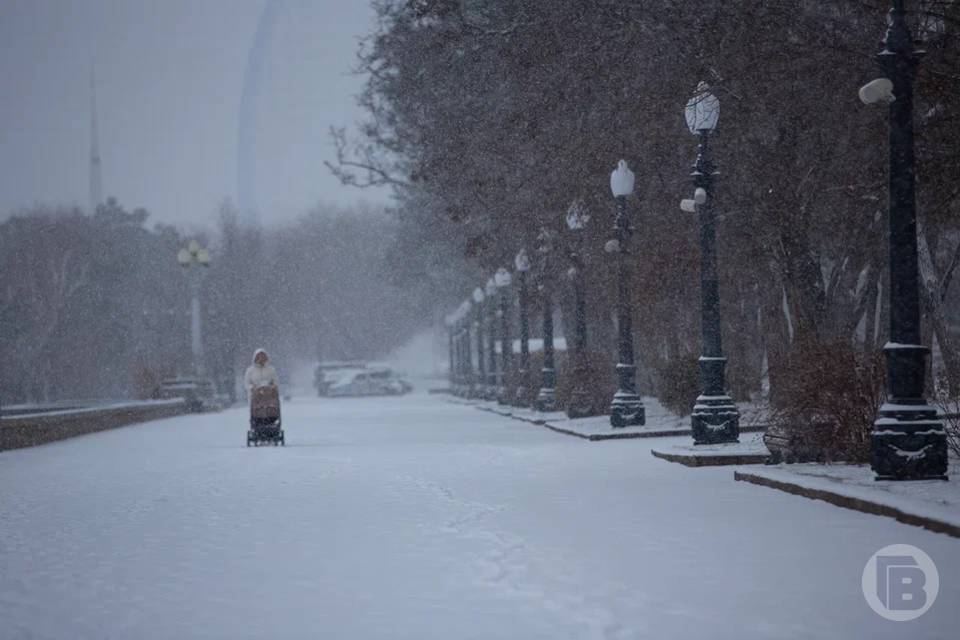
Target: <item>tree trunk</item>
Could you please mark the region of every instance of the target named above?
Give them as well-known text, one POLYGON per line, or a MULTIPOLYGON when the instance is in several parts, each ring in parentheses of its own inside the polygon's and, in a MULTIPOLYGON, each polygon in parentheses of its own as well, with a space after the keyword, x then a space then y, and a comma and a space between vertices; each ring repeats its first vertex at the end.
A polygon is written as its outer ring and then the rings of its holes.
POLYGON ((960 353, 950 333, 940 294, 940 279, 937 273, 927 237, 927 228, 923 217, 918 214, 917 221, 918 255, 920 272, 920 287, 921 303, 930 327, 937 340, 943 360, 949 393, 953 396, 960 395, 960 353))

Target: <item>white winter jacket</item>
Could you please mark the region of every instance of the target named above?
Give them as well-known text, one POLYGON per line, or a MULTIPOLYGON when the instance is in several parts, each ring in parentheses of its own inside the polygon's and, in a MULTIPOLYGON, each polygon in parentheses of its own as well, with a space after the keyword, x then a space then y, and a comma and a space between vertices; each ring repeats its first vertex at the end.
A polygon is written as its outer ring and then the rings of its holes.
MULTIPOLYGON (((252 394, 253 389, 263 386, 272 386, 279 387, 279 381, 276 371, 273 366, 268 363, 262 366, 259 365, 255 362, 245 371, 244 382, 248 395, 252 394)), ((263 350, 259 349, 254 353, 254 360, 263 350)))

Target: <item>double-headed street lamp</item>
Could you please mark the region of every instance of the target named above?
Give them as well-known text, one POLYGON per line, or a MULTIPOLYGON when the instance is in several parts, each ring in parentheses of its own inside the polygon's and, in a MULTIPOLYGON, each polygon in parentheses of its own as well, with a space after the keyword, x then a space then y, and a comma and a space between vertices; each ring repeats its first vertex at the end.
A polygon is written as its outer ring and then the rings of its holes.
POLYGON ((905 16, 904 0, 894 0, 882 49, 876 57, 886 77, 873 81, 861 89, 860 97, 866 103, 887 103, 889 110, 889 184, 890 340, 884 348, 887 368, 888 400, 880 408, 872 434, 872 467, 878 480, 946 479, 948 459, 945 429, 934 408, 928 404, 925 395, 925 381, 927 348, 922 345, 920 320, 913 126, 913 85, 922 52, 915 50, 905 16))
POLYGON ((720 110, 719 100, 711 93, 707 84, 701 81, 695 94, 686 105, 685 116, 690 132, 699 138, 698 154, 692 175, 695 189, 694 199, 681 202, 682 210, 698 213, 701 264, 700 269, 702 354, 699 359, 701 390, 691 414, 694 444, 713 444, 739 441, 739 411, 726 390, 725 379, 726 360, 722 351, 721 324, 716 251, 716 219, 713 201, 713 181, 718 172, 712 159, 709 146, 710 135, 717 126, 720 110))
POLYGON ((209 251, 203 247, 195 240, 191 240, 187 247, 180 249, 177 256, 177 261, 186 271, 190 285, 191 295, 191 328, 193 365, 194 373, 198 378, 204 375, 201 326, 200 291, 204 273, 211 261, 209 251))
POLYGON ((535 408, 542 412, 553 412, 556 408, 556 376, 554 354, 553 331, 553 305, 551 280, 553 241, 552 235, 546 228, 542 228, 538 238, 538 246, 537 250, 540 257, 540 277, 539 290, 541 294, 542 309, 543 349, 543 359, 540 388, 535 403, 535 408))
POLYGON ((476 374, 473 379, 473 397, 482 398, 486 396, 485 388, 487 381, 487 367, 485 351, 484 321, 484 305, 485 295, 482 288, 476 287, 472 293, 475 312, 474 328, 475 326, 477 358, 477 365, 476 374))
POLYGON ((500 365, 499 370, 500 376, 497 394, 497 399, 500 404, 508 404, 509 400, 506 396, 506 379, 512 368, 513 343, 510 334, 509 309, 509 288, 512 282, 512 276, 506 268, 501 267, 496 271, 494 278, 496 285, 500 292, 500 306, 498 313, 500 320, 500 365))
POLYGON ((584 230, 590 218, 583 199, 576 199, 569 208, 566 217, 567 226, 573 238, 572 245, 569 256, 571 264, 568 274, 573 284, 575 303, 575 337, 572 351, 568 349, 568 354, 573 358, 571 395, 566 414, 572 419, 596 415, 587 386, 589 372, 586 359, 587 340, 583 243, 584 230))
POLYGON ((628 216, 627 199, 633 192, 635 177, 625 160, 620 160, 617 169, 611 173, 611 190, 617 202, 615 225, 615 237, 606 243, 606 251, 617 254, 618 272, 618 305, 617 312, 619 336, 618 362, 616 366, 618 387, 611 404, 611 426, 617 428, 645 424, 645 410, 640 397, 636 391, 636 376, 632 332, 632 311, 630 285, 629 242, 632 231, 628 216))
POLYGON ((526 404, 529 380, 529 301, 527 279, 527 274, 530 269, 530 260, 525 250, 521 249, 516 255, 514 261, 518 283, 518 317, 520 346, 519 361, 517 372, 517 388, 514 405, 519 406, 526 404))

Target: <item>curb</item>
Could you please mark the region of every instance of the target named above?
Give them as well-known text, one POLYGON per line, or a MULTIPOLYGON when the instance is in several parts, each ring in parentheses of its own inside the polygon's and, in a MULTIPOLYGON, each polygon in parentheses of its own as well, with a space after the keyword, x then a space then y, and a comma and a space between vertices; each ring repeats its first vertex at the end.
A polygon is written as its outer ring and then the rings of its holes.
POLYGON ((698 455, 666 452, 652 449, 651 454, 655 457, 671 462, 678 463, 690 467, 764 464, 770 455, 766 453, 754 454, 745 453, 725 455, 721 454, 713 455, 698 455))
MULTIPOLYGON (((518 416, 507 410, 501 410, 491 407, 475 405, 467 403, 454 403, 464 406, 470 406, 476 409, 531 424, 544 427, 558 433, 575 437, 593 442, 612 440, 648 438, 680 436, 692 436, 692 429, 668 430, 636 432, 589 434, 579 432, 552 424, 541 418, 530 418, 522 416, 518 416)), ((763 425, 740 427, 740 433, 754 433, 765 432, 767 428, 763 425)), ((766 454, 759 462, 765 462, 766 454)))
POLYGON ((902 523, 923 528, 938 533, 942 533, 960 539, 960 526, 934 518, 912 514, 891 506, 831 491, 806 487, 799 484, 772 479, 749 472, 735 471, 733 479, 779 490, 811 499, 821 500, 840 507, 875 515, 893 518, 902 523))
POLYGON ((189 413, 185 399, 180 398, 172 400, 139 402, 39 413, 3 417, 0 423, 0 452, 36 446, 88 434, 172 417, 189 413))

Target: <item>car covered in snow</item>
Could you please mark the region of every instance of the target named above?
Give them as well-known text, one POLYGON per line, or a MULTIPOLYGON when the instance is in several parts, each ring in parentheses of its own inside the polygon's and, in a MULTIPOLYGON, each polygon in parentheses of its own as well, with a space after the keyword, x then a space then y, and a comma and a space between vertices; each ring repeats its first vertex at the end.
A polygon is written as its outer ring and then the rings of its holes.
POLYGON ((354 366, 318 367, 316 379, 318 392, 320 396, 337 397, 362 396, 389 396, 402 395, 412 390, 412 386, 400 377, 389 367, 362 364, 354 366))

